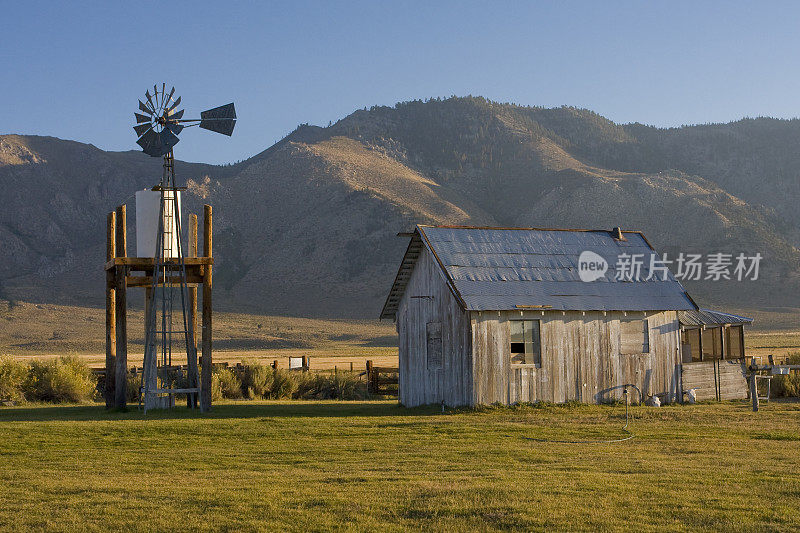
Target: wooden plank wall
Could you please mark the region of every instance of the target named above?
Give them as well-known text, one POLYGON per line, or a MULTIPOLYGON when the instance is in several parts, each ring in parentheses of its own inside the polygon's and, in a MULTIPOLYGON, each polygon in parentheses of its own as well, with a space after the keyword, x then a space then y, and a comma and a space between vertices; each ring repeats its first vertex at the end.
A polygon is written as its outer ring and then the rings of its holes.
POLYGON ((720 400, 747 399, 748 389, 747 372, 743 360, 733 359, 731 360, 719 360, 719 374, 715 378, 714 361, 707 361, 687 363, 682 364, 682 382, 683 390, 695 389, 698 400, 716 400, 716 380, 719 380, 720 400))
MULTIPOLYGON (((680 362, 677 313, 672 311, 647 314, 649 333, 649 353, 620 355, 620 319, 625 317, 622 312, 603 312, 520 311, 471 312, 474 386, 472 393, 472 404, 508 403, 543 401, 557 402, 574 401, 596 403, 621 398, 625 384, 634 384, 646 395, 658 394, 666 401, 677 401, 680 384, 680 362), (541 321, 542 363, 540 368, 510 363, 510 344, 508 320, 513 319, 536 319, 541 321)), ((644 318, 644 313, 628 313, 627 318, 644 318)), ((631 390, 632 400, 637 400, 635 390, 631 390)))
POLYGON ((468 313, 462 309, 446 283, 444 276, 431 253, 427 249, 423 249, 410 278, 398 309, 397 328, 399 339, 399 402, 407 407, 444 402, 450 406, 467 405, 471 403, 472 391, 472 369, 468 313), (427 368, 427 326, 428 322, 441 322, 442 363, 440 368, 427 368))

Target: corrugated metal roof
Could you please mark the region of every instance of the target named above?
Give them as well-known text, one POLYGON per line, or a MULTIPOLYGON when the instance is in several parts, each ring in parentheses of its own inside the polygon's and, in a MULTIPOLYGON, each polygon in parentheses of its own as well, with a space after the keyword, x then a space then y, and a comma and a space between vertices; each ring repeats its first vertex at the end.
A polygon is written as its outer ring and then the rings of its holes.
POLYGON ((688 326, 719 325, 726 324, 749 324, 753 322, 753 319, 737 315, 706 309, 692 310, 681 311, 677 314, 681 325, 688 326))
POLYGON ((509 310, 532 306, 560 310, 614 310, 637 311, 696 310, 695 304, 670 272, 664 281, 659 274, 647 282, 652 255, 658 261, 658 256, 640 232, 624 232, 625 240, 618 240, 608 230, 556 230, 418 226, 417 230, 428 248, 433 252, 449 278, 456 294, 469 310, 509 310), (605 259, 609 270, 596 281, 582 282, 578 272, 578 256, 585 251, 592 251, 605 259), (617 263, 619 254, 642 255, 641 281, 617 281, 617 263))

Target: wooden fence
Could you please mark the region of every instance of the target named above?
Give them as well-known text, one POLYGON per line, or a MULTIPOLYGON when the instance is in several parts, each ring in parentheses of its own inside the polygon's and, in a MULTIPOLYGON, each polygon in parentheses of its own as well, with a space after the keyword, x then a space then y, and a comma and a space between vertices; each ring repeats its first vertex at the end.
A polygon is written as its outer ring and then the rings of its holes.
POLYGON ((366 360, 366 374, 369 390, 372 394, 381 395, 397 395, 398 391, 398 377, 399 369, 395 367, 380 367, 374 366, 372 360, 366 360))

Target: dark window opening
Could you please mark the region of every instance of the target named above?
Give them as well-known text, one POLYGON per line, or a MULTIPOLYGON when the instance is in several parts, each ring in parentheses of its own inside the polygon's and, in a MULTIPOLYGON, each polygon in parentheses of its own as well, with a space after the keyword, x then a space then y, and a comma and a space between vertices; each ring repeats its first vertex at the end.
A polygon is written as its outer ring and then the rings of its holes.
POLYGON ((509 322, 510 326, 510 341, 511 362, 515 364, 522 364, 541 365, 540 320, 513 320, 509 322))

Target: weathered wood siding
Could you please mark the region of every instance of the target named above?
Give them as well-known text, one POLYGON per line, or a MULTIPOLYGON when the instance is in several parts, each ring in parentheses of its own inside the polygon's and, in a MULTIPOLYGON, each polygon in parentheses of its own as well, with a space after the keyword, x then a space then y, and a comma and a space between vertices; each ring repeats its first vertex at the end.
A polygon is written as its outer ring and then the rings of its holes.
POLYGON ((714 361, 707 361, 687 363, 682 363, 682 384, 683 390, 695 389, 697 400, 715 400, 717 396, 717 387, 719 387, 720 400, 746 399, 748 392, 747 370, 743 360, 735 359, 731 360, 720 360, 717 366, 714 361))
MULTIPOLYGON (((660 394, 663 400, 677 401, 680 384, 680 362, 677 312, 647 313, 650 350, 646 353, 625 355, 620 353, 620 320, 625 318, 623 313, 540 311, 471 312, 473 376, 472 404, 510 403, 542 401, 563 402, 571 400, 594 403, 620 398, 625 384, 635 384, 645 395, 660 394), (542 367, 511 364, 510 351, 509 323, 510 318, 541 320, 542 367)), ((643 313, 628 313, 627 317, 644 318, 643 313)))
POLYGON ((418 259, 398 308, 397 319, 397 328, 399 339, 399 402, 407 407, 444 402, 449 406, 470 405, 472 396, 472 366, 470 344, 470 323, 468 313, 462 309, 446 283, 444 275, 428 249, 424 249, 418 259), (436 354, 432 356, 430 368, 427 359, 428 338, 428 323, 441 323, 441 345, 436 341, 436 354))

